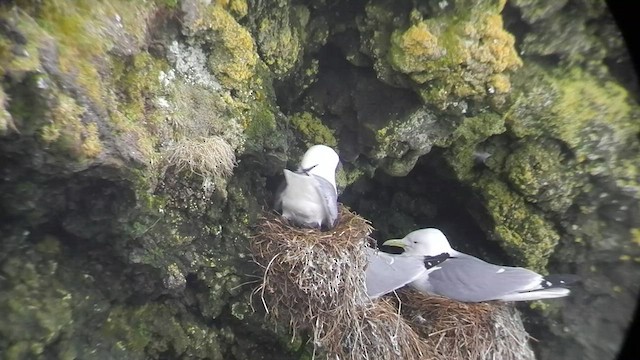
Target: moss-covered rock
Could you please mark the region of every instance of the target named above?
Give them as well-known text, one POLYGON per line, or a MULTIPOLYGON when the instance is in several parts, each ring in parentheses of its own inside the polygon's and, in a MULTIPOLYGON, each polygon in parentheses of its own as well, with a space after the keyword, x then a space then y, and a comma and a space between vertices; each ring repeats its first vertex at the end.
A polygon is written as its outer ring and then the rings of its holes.
POLYGON ((530 202, 536 204, 542 208, 551 212, 565 213, 572 204, 576 195, 587 182, 574 161, 565 157, 559 144, 551 142, 540 143, 524 140, 523 145, 518 147, 507 157, 504 170, 510 184, 530 202))
POLYGON ((526 203, 523 198, 514 193, 503 183, 489 177, 483 177, 476 184, 484 199, 486 208, 495 223, 491 232, 508 252, 519 262, 530 268, 540 271, 544 271, 549 257, 558 241, 559 237, 553 225, 548 221, 537 211, 526 203))
POLYGON ((331 147, 335 147, 337 144, 334 133, 335 132, 328 128, 319 119, 309 112, 305 112, 294 114, 291 118, 291 122, 296 128, 298 132, 300 132, 306 146, 307 147, 317 144, 324 144, 331 147))
POLYGON ((303 5, 294 5, 288 0, 282 0, 275 3, 256 4, 251 14, 252 26, 261 57, 276 78, 283 78, 290 74, 301 63, 306 37, 306 27, 309 21, 309 10, 303 5))
POLYGON ((208 57, 208 65, 213 73, 225 86, 233 87, 243 84, 253 77, 258 59, 255 43, 249 32, 236 21, 234 17, 221 6, 216 4, 210 6, 198 1, 183 1, 182 8, 185 13, 183 30, 186 35, 193 37, 213 48, 208 57))
MULTIPOLYGON (((502 105, 510 89, 509 74, 523 64, 515 50, 513 36, 505 31, 500 13, 505 2, 497 1, 470 2, 460 1, 444 4, 440 10, 418 6, 407 13, 400 12, 400 18, 404 25, 397 26, 387 37, 385 33, 390 30, 388 22, 395 25, 399 18, 388 15, 397 7, 396 3, 383 1, 367 4, 367 15, 360 30, 366 34, 375 33, 373 37, 364 37, 374 41, 363 44, 374 58, 378 68, 390 68, 397 73, 407 75, 411 81, 408 85, 417 91, 425 102, 443 109, 451 107, 465 113, 464 106, 460 108, 460 102, 475 99, 492 98, 497 105, 502 105)), ((381 73, 382 78, 396 84, 408 84, 384 69, 381 73)))
MULTIPOLYGON (((256 192, 265 199, 263 179, 246 173, 240 177, 254 179, 241 187, 227 185, 236 165, 236 154, 270 157, 267 148, 284 150, 288 133, 278 131, 284 117, 277 108, 268 70, 259 60, 252 36, 224 8, 240 18, 247 12, 246 3, 235 1, 230 4, 191 7, 179 27, 177 2, 123 3, 54 1, 42 3, 24 1, 19 8, 1 8, 2 110, 2 159, 3 163, 2 206, 3 225, 10 216, 6 234, 24 232, 23 236, 2 237, 3 255, 0 260, 4 293, 0 299, 4 319, 0 349, 15 358, 45 357, 68 358, 120 357, 133 358, 158 358, 166 355, 202 358, 226 358, 232 353, 242 354, 235 333, 252 334, 250 341, 241 341, 246 349, 256 348, 267 328, 238 330, 255 314, 239 309, 249 309, 249 288, 240 286, 251 269, 244 254, 250 223, 260 209, 256 192), (27 238, 36 227, 55 234, 58 251, 39 253, 19 244, 39 241, 40 233, 27 238), (211 319, 230 316, 239 320, 236 324, 211 325, 211 319), (205 55, 201 48, 216 47, 219 51, 205 55), (94 286, 97 276, 102 287, 94 286), (150 39, 157 41, 149 50, 150 39), (190 37, 181 38, 181 30, 190 37)), ((284 164, 284 158, 275 156, 261 165, 273 171, 284 164)))
POLYGON ((627 91, 610 78, 598 79, 580 70, 573 70, 562 74, 558 73, 547 74, 538 68, 532 66, 528 72, 523 72, 517 81, 525 86, 517 93, 515 103, 507 113, 506 120, 508 125, 517 136, 547 136, 562 141, 574 155, 576 160, 592 175, 611 174, 622 184, 634 187, 629 164, 634 162, 633 149, 637 148, 636 135, 640 129, 640 125, 634 120, 638 110, 630 104, 627 91))
POLYGON ((116 340, 113 344, 113 353, 135 358, 158 357, 168 353, 178 357, 224 359, 218 334, 204 323, 200 323, 190 316, 179 316, 185 312, 174 304, 157 304, 153 303, 137 307, 116 307, 111 310, 105 321, 102 333, 104 337, 116 340))
POLYGON ((410 114, 405 118, 394 120, 376 132, 376 139, 378 144, 372 157, 377 160, 382 160, 382 168, 389 174, 395 176, 405 176, 411 171, 420 157, 430 151, 433 146, 442 142, 451 132, 457 121, 456 118, 439 119, 434 112, 421 108, 410 114))
POLYGON ((543 3, 526 0, 438 1, 383 0, 294 2, 290 1, 198 0, 115 1, 25 0, 0 7, 0 271, 0 352, 8 358, 290 358, 304 356, 304 341, 268 323, 251 306, 252 275, 257 272, 247 255, 247 239, 283 167, 313 142, 337 147, 344 167, 336 176, 342 200, 372 219, 381 236, 399 236, 419 227, 442 227, 456 247, 491 260, 547 271, 577 273, 585 279, 566 302, 529 315, 542 323, 540 358, 608 357, 621 337, 637 295, 638 224, 639 112, 625 65, 624 45, 602 2, 575 0, 543 3))
POLYGON ((538 2, 527 0, 517 0, 509 3, 519 9, 523 21, 531 27, 522 40, 522 53, 528 55, 535 56, 558 57, 564 62, 571 64, 579 63, 588 66, 600 66, 604 58, 616 58, 620 61, 626 58, 624 41, 611 16, 607 9, 606 3, 588 0, 559 1, 542 4, 538 2))

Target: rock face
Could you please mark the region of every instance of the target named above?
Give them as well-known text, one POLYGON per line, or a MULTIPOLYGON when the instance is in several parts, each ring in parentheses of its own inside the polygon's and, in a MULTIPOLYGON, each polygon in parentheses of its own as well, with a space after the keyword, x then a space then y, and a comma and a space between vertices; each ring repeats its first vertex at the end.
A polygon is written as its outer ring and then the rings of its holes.
POLYGON ((294 164, 308 145, 321 142, 338 148, 344 167, 338 177, 343 201, 373 222, 380 239, 403 235, 419 226, 440 226, 457 247, 493 260, 549 272, 578 273, 584 280, 567 299, 523 306, 539 359, 613 359, 621 343, 640 289, 640 113, 625 45, 602 1, 568 0, 546 4, 525 0, 430 1, 386 0, 328 1, 195 0, 115 1, 26 0, 0 6, 0 356, 9 359, 46 358, 265 358, 300 358, 306 349, 283 329, 276 330, 251 308, 252 274, 258 273, 246 251, 253 224, 270 199, 282 167, 294 164))

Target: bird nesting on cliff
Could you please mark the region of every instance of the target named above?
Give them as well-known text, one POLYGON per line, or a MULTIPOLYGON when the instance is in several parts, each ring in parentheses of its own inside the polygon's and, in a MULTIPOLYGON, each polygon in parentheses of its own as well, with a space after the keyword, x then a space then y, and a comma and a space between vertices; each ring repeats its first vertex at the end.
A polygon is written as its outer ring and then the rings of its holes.
POLYGON ((334 228, 338 220, 337 188, 335 181, 335 174, 339 159, 337 153, 330 147, 323 145, 314 145, 307 150, 303 157, 298 169, 294 172, 284 168, 285 183, 276 196, 275 209, 281 212, 282 216, 295 225, 326 230, 334 228))
MULTIPOLYGON (((524 268, 494 265, 472 256, 455 250, 451 247, 446 237, 439 229, 429 228, 410 232, 405 238, 388 240, 382 245, 402 247, 405 251, 399 255, 388 255, 399 259, 414 259, 414 263, 423 263, 425 259, 442 254, 448 254, 446 259, 439 258, 436 264, 425 265, 423 271, 418 275, 402 267, 393 268, 378 276, 386 279, 377 281, 389 283, 389 287, 385 289, 374 287, 368 290, 369 296, 374 297, 381 293, 395 290, 394 286, 406 282, 412 287, 422 292, 434 295, 438 295, 463 302, 508 301, 522 301, 564 297, 570 294, 568 286, 578 281, 577 275, 553 275, 545 276, 524 268)), ((367 276, 374 276, 377 264, 372 262, 373 268, 367 270, 367 276)), ((367 285, 373 280, 367 279, 367 285)))

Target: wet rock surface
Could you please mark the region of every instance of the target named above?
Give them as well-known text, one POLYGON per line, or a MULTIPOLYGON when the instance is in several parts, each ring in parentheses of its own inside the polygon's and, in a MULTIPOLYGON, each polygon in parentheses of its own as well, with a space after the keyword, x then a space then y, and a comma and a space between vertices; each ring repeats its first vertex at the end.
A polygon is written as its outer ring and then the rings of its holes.
POLYGON ((309 348, 282 328, 266 323, 258 305, 253 311, 251 297, 257 270, 246 249, 259 213, 269 205, 283 166, 292 167, 309 144, 321 142, 337 147, 343 164, 337 179, 343 202, 373 223, 378 239, 401 236, 418 227, 441 227, 455 247, 495 262, 530 267, 538 271, 576 273, 584 279, 567 299, 520 305, 538 359, 613 359, 619 348, 633 313, 640 286, 640 120, 634 78, 625 45, 603 2, 572 0, 543 4, 527 0, 437 1, 307 1, 107 1, 26 0, 0 6, 0 356, 9 359, 50 358, 149 358, 280 359, 305 357, 309 348))

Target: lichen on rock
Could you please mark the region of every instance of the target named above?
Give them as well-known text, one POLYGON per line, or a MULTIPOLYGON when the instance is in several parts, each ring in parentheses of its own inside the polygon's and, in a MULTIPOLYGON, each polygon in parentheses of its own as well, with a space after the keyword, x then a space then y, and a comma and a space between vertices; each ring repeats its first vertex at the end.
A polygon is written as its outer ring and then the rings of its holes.
POLYGON ((586 280, 568 298, 548 307, 537 304, 527 316, 540 323, 538 358, 609 358, 621 339, 638 294, 638 206, 640 154, 637 91, 622 38, 603 3, 590 0, 548 2, 483 0, 415 1, 402 0, 320 1, 172 0, 126 1, 21 0, 0 5, 0 191, 0 286, 0 351, 7 358, 248 358, 259 352, 263 358, 298 358, 307 353, 304 337, 293 342, 283 327, 271 328, 251 306, 251 283, 259 272, 248 259, 247 246, 259 213, 270 203, 282 170, 310 144, 325 143, 337 149, 344 167, 337 175, 340 199, 374 221, 380 238, 403 235, 418 227, 442 227, 461 248, 501 262, 546 271, 577 273, 586 280))
POLYGON ((510 91, 509 74, 523 65, 516 52, 514 37, 505 30, 500 13, 504 6, 504 2, 494 1, 484 1, 479 4, 461 1, 445 3, 444 8, 434 14, 432 9, 427 10, 417 7, 408 14, 403 14, 406 25, 390 32, 387 39, 384 31, 390 26, 384 23, 394 21, 394 17, 382 15, 392 6, 392 2, 377 2, 367 5, 367 14, 360 32, 375 34, 370 42, 362 45, 375 59, 378 69, 386 69, 381 72, 382 79, 394 84, 409 86, 419 93, 425 102, 443 109, 451 107, 456 109, 458 102, 476 99, 492 98, 497 105, 504 105, 505 95, 510 91), (397 73, 407 75, 411 82, 404 81, 398 75, 390 73, 388 67, 397 73))

